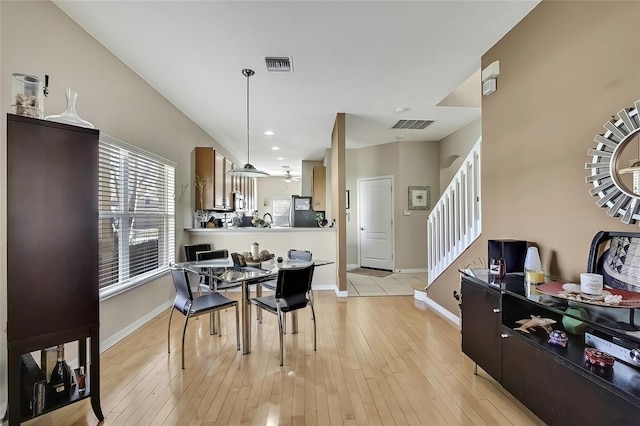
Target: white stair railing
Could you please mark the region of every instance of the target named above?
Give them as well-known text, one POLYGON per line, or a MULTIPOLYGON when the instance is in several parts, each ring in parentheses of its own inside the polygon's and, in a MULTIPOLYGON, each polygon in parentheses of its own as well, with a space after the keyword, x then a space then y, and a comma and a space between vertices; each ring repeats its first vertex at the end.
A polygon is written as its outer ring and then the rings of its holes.
POLYGON ((480 192, 481 166, 481 156, 480 152, 482 136, 480 137, 463 162, 453 179, 432 210, 427 221, 427 230, 428 286, 458 258, 481 234, 481 196, 480 192))

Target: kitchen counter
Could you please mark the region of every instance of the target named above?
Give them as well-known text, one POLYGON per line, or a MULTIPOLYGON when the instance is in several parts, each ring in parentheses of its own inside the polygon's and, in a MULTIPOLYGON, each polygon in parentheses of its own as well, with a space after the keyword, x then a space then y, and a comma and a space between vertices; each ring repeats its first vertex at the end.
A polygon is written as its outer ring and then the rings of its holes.
POLYGON ((253 233, 258 232, 302 232, 300 231, 309 232, 333 232, 337 228, 303 227, 282 227, 268 228, 246 227, 241 227, 235 228, 231 227, 229 228, 186 228, 185 231, 193 233, 210 233, 208 232, 221 233, 230 232, 232 233, 249 232, 253 233))
MULTIPOLYGON (((252 243, 258 243, 260 250, 266 250, 278 256, 286 257, 289 249, 311 250, 313 258, 334 262, 333 264, 324 266, 314 271, 313 288, 319 290, 325 289, 337 291, 336 270, 336 228, 293 228, 289 227, 273 228, 240 227, 242 228, 196 228, 186 229, 185 235, 189 236, 189 241, 184 242, 194 244, 209 243, 213 249, 226 249, 230 252, 250 252, 252 243)), ((183 249, 180 249, 180 257, 184 256, 183 249)))

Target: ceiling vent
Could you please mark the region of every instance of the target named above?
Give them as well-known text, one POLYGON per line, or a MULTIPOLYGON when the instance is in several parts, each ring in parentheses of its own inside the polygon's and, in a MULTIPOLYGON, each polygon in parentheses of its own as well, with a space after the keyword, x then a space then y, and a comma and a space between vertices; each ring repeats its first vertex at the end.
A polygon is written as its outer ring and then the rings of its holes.
POLYGON ((397 129, 409 129, 420 130, 425 128, 434 122, 433 120, 400 120, 390 128, 397 129))
POLYGON ((292 57, 265 57, 266 66, 268 72, 293 72, 292 57))

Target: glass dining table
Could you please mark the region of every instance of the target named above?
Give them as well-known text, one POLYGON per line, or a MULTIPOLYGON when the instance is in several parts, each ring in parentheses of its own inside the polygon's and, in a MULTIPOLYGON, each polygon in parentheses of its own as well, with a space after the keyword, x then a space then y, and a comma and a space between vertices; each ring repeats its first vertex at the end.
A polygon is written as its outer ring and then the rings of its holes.
MULTIPOLYGON (((213 286, 217 282, 228 284, 241 284, 241 329, 243 354, 249 354, 251 350, 251 305, 249 301, 251 286, 256 285, 256 297, 261 297, 262 287, 259 283, 277 279, 279 269, 288 268, 305 267, 313 263, 315 267, 327 265, 334 263, 333 261, 317 260, 308 261, 303 260, 283 259, 282 263, 272 259, 261 263, 259 267, 251 266, 235 266, 230 258, 218 259, 176 263, 175 266, 197 274, 212 278, 213 286)), ((292 333, 297 333, 298 329, 297 320, 297 311, 292 311, 291 320, 292 333)), ((261 321, 261 313, 258 309, 257 319, 261 321)))

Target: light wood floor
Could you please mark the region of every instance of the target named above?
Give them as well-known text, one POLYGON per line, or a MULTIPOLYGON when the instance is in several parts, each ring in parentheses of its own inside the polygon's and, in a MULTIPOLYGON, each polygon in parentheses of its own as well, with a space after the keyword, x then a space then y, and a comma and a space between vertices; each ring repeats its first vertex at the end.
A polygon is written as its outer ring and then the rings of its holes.
MULTIPOLYGON (((233 309, 222 314, 222 336, 209 336, 207 316, 192 321, 188 328, 186 346, 186 370, 180 368, 180 337, 183 317, 178 315, 172 326, 172 352, 167 354, 166 337, 168 312, 161 315, 102 354, 102 408, 105 415, 104 425, 277 425, 444 425, 455 424, 512 425, 543 424, 536 417, 503 390, 482 371, 477 377, 472 374, 473 363, 460 352, 460 332, 453 325, 410 296, 338 298, 331 291, 317 291, 315 295, 318 320, 318 351, 312 351, 312 325, 309 308, 300 315, 300 331, 297 335, 285 334, 285 368, 279 366, 276 316, 267 314, 261 327, 253 326, 253 351, 244 357, 235 347, 235 333, 233 309)), ((62 425, 99 424, 86 400, 25 423, 29 425, 62 425)))

